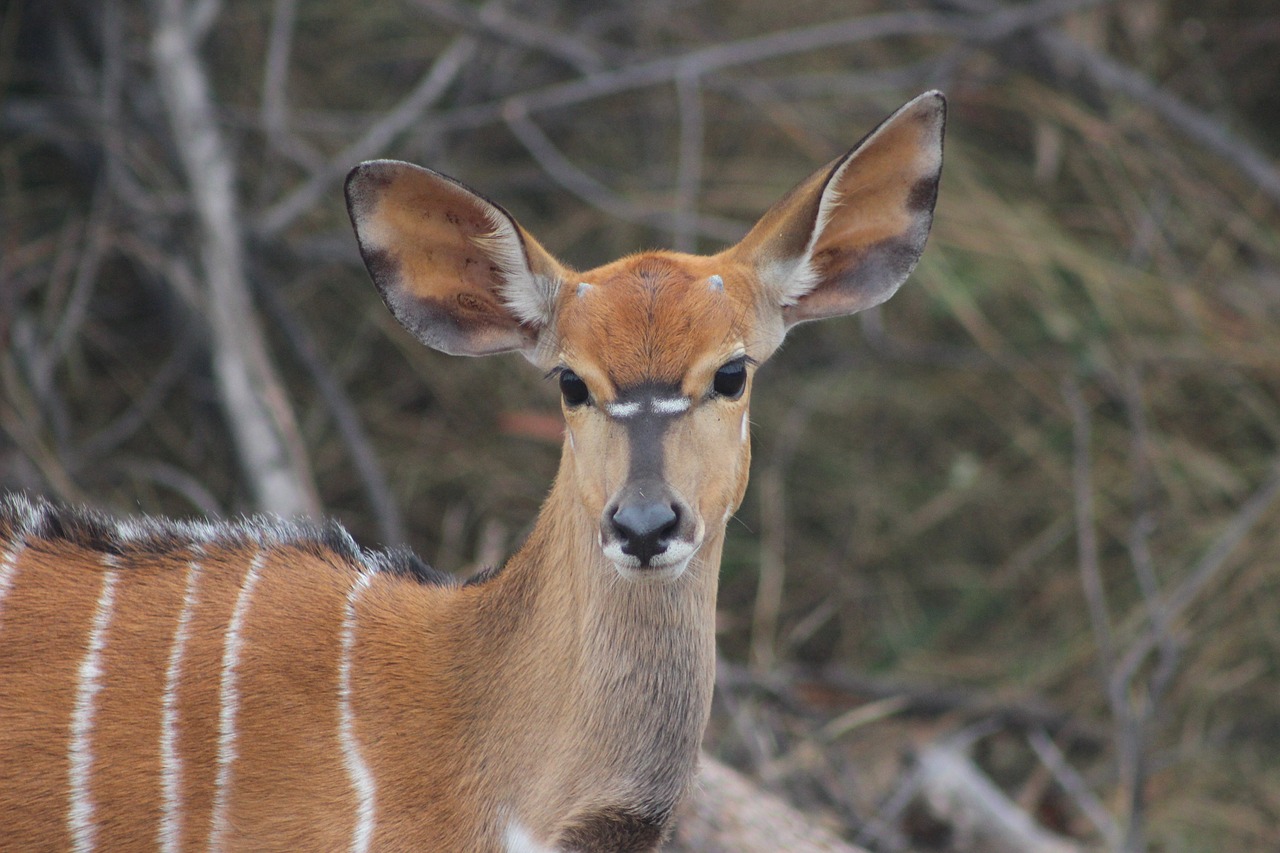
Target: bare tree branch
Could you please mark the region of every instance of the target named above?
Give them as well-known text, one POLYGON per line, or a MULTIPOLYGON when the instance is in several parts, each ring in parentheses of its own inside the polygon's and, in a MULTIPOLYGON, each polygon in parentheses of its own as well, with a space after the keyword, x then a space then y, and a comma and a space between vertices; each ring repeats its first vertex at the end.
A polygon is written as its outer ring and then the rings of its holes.
POLYGON ((181 0, 155 0, 153 7, 152 57, 161 94, 173 130, 174 142, 190 186, 200 228, 200 251, 213 347, 214 372, 244 472, 260 509, 283 515, 318 515, 320 506, 288 399, 271 363, 252 304, 247 282, 233 169, 216 122, 207 80, 199 59, 191 20, 192 10, 181 0))
POLYGON ((936 742, 918 753, 916 772, 922 796, 933 813, 951 825, 951 849, 990 853, 1077 853, 1080 849, 1077 845, 1040 827, 1000 791, 956 746, 936 742))
MULTIPOLYGON (((1280 458, 1272 466, 1261 484, 1239 508, 1178 586, 1166 596, 1160 607, 1167 623, 1176 620, 1190 607, 1225 567, 1234 551, 1263 519, 1268 518, 1267 511, 1280 495, 1280 458)), ((1117 667, 1118 671, 1133 672, 1161 641, 1161 635, 1150 629, 1128 647, 1117 667)))
POLYGON ((1085 47, 1061 32, 1045 29, 1037 33, 1039 39, 1059 61, 1069 62, 1086 72, 1098 85, 1131 98, 1150 108, 1181 133, 1225 160, 1263 191, 1273 203, 1280 204, 1280 171, 1274 163, 1254 146, 1232 133, 1220 123, 1154 83, 1144 75, 1109 57, 1085 47))
POLYGON ((423 113, 441 98, 474 53, 476 40, 470 37, 460 37, 438 57, 416 87, 394 108, 373 125, 356 141, 325 164, 304 183, 261 213, 256 222, 256 230, 261 237, 272 238, 317 204, 324 195, 337 185, 356 163, 377 156, 386 150, 392 140, 420 119, 423 113))
POLYGON ((893 37, 914 36, 943 36, 987 44, 1107 0, 1042 0, 1014 10, 999 9, 989 15, 937 12, 896 12, 867 15, 792 29, 691 50, 679 55, 644 61, 485 103, 456 108, 438 116, 434 129, 440 132, 476 127, 500 121, 513 111, 529 115, 545 110, 564 107, 631 90, 669 84, 683 77, 704 77, 733 68, 810 52, 893 37))
POLYGON ((696 250, 696 227, 698 198, 701 182, 705 127, 699 80, 694 77, 680 77, 675 81, 679 119, 679 140, 675 194, 674 213, 672 224, 673 246, 677 251, 692 252, 696 250))
POLYGON ((579 37, 571 36, 563 30, 548 27, 530 18, 519 16, 497 4, 488 4, 478 9, 445 0, 413 0, 415 6, 426 14, 478 35, 488 35, 509 43, 533 49, 566 62, 584 75, 600 72, 605 66, 601 48, 579 37))
POLYGON ((1068 378, 1063 384, 1063 395, 1072 416, 1073 436, 1073 480, 1079 568, 1092 628, 1098 645, 1100 662, 1104 679, 1112 672, 1115 655, 1109 614, 1099 561, 1096 527, 1094 515, 1091 452, 1091 424, 1088 410, 1080 389, 1074 378, 1068 378))
MULTIPOLYGON (((508 126, 539 164, 553 180, 588 203, 621 220, 660 227, 671 227, 675 217, 667 210, 655 210, 634 203, 620 196, 580 169, 568 159, 518 105, 514 104, 506 117, 508 126)), ((745 224, 713 216, 699 215, 692 220, 697 232, 711 239, 724 242, 733 242, 740 238, 747 228, 745 224)))
POLYGON ((1051 738, 1041 730, 1034 730, 1028 736, 1028 741, 1032 748, 1058 784, 1071 798, 1104 838, 1109 849, 1120 850, 1122 834, 1114 819, 1085 782, 1070 764, 1051 738))
POLYGON ((681 77, 704 76, 730 68, 815 50, 894 36, 919 35, 960 35, 974 31, 971 15, 906 12, 864 16, 784 31, 689 51, 677 56, 644 61, 485 103, 455 108, 438 116, 436 126, 440 132, 477 127, 504 120, 510 114, 530 115, 545 110, 569 106, 627 91, 669 84, 681 77))
POLYGON ((272 288, 263 288, 263 298, 272 317, 291 344, 309 374, 345 442, 377 522, 380 537, 383 545, 399 545, 408 542, 402 514, 374 449, 362 424, 358 410, 329 369, 314 340, 277 293, 272 288))
POLYGON ((1055 63, 1083 72, 1097 85, 1104 89, 1122 94, 1148 107, 1184 135, 1222 158, 1259 187, 1274 202, 1280 205, 1280 170, 1268 157, 1246 141, 1239 138, 1217 121, 1151 81, 1148 77, 1116 60, 1091 49, 1061 31, 1042 26, 1062 14, 1113 0, 1046 0, 1026 6, 1004 5, 996 0, 945 0, 946 4, 989 14, 995 19, 1020 22, 1016 29, 1034 28, 1034 38, 1055 63), (1029 12, 1040 6, 1048 14, 1042 18, 1029 12), (1057 14, 1053 13, 1054 6, 1063 9, 1057 14))
POLYGON ((845 842, 775 796, 766 792, 731 768, 704 753, 695 786, 679 814, 673 839, 665 849, 670 853, 774 853, 779 850, 794 853, 860 853, 861 849, 845 842))
POLYGON ((286 156, 312 173, 321 171, 325 166, 323 157, 316 149, 290 131, 287 91, 288 68, 296 25, 297 0, 275 0, 263 74, 260 120, 267 140, 272 149, 286 156))

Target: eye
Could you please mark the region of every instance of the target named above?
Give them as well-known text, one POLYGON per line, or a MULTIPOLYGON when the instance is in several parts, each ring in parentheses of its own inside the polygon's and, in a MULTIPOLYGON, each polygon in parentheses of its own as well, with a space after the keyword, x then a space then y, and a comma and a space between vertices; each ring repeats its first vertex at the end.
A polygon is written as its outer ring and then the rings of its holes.
POLYGON ((746 363, 744 359, 736 359, 720 367, 714 375, 712 388, 715 395, 731 399, 736 399, 741 396, 745 387, 747 376, 746 363))
POLYGON ((570 370, 564 369, 559 372, 559 386, 566 405, 572 407, 578 406, 587 402, 589 398, 589 391, 586 384, 577 374, 570 370))

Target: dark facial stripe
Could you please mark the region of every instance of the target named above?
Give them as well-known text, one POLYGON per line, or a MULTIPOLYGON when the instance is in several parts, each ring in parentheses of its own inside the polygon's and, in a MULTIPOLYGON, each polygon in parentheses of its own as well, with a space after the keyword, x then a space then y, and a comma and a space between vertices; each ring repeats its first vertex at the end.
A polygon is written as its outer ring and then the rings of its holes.
POLYGON ((675 385, 646 385, 621 390, 615 402, 610 404, 627 430, 629 449, 628 483, 664 482, 663 437, 672 420, 684 411, 675 401, 687 400, 675 385))

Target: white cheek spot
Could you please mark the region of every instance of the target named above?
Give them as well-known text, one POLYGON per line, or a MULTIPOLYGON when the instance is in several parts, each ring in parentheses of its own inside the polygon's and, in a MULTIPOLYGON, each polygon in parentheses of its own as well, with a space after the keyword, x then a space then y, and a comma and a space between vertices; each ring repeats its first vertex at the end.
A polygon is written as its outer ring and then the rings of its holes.
POLYGON ((722 292, 724 288, 723 278, 719 274, 710 276, 708 280, 709 288, 714 292, 722 292))
POLYGON ((575 444, 574 437, 573 433, 571 429, 566 428, 566 433, 570 450, 572 451, 576 449, 575 444))
POLYGON ((576 295, 578 298, 582 298, 592 289, 592 285, 586 282, 580 282, 577 286, 576 291, 576 295))
POLYGON ((504 836, 506 853, 559 853, 555 849, 547 847, 537 842, 523 825, 517 820, 513 820, 508 823, 504 836))
POLYGON ((677 414, 689 410, 691 403, 688 397, 677 397, 675 398, 655 398, 650 403, 651 411, 656 414, 677 414))
POLYGON ((746 443, 749 439, 749 420, 746 412, 744 411, 741 417, 741 442, 746 443))
POLYGON ((639 413, 641 407, 640 402, 632 402, 623 403, 609 403, 604 406, 609 415, 616 418, 629 418, 639 413))

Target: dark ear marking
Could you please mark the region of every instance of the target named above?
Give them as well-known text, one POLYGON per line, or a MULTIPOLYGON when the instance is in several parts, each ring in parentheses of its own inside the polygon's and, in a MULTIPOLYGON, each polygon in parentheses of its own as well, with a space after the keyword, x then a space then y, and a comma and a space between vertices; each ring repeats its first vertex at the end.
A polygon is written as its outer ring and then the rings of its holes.
POLYGON ((773 207, 731 253, 755 267, 766 294, 774 301, 760 310, 780 314, 783 330, 800 322, 864 310, 889 298, 915 267, 930 230, 940 176, 946 104, 940 92, 928 92, 903 106, 841 157, 814 173, 773 207))
POLYGON ((348 209, 366 266, 382 297, 398 320, 427 345, 455 355, 481 355, 516 350, 536 361, 549 349, 554 301, 564 270, 505 210, 452 178, 410 164, 387 160, 362 163, 349 173, 345 186, 348 209))

